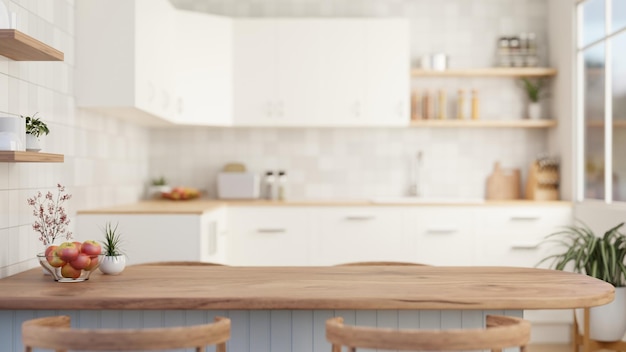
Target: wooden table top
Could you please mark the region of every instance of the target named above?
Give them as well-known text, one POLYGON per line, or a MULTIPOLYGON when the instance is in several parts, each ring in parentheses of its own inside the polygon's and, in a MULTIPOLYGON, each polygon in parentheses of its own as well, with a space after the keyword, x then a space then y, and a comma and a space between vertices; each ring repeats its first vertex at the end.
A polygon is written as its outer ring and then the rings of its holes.
POLYGON ((481 267, 378 266, 304 267, 145 266, 129 266, 120 276, 102 275, 98 270, 88 281, 79 283, 58 283, 37 268, 0 280, 0 309, 32 309, 36 310, 65 309, 77 310, 126 309, 250 309, 463 309, 560 309, 603 305, 613 300, 614 288, 608 283, 583 275, 566 272, 531 268, 481 267))

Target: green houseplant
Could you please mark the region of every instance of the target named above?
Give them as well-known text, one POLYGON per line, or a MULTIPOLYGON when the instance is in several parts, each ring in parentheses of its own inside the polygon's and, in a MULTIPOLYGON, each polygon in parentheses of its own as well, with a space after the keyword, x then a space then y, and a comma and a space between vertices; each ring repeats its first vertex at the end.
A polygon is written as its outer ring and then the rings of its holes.
POLYGON ((126 257, 121 248, 121 235, 118 229, 118 223, 114 226, 108 221, 103 229, 104 233, 104 241, 101 241, 103 245, 103 254, 105 255, 99 268, 104 274, 115 275, 120 274, 125 269, 126 263, 126 257))
POLYGON ((41 150, 40 141, 40 137, 44 135, 48 135, 50 131, 46 123, 42 122, 37 116, 37 112, 32 116, 20 116, 25 119, 26 127, 26 150, 31 151, 37 151, 41 150))
POLYGON ((542 79, 532 80, 525 77, 521 79, 522 85, 526 93, 529 102, 528 107, 528 119, 541 119, 541 109, 540 100, 542 96, 544 88, 544 82, 542 79))
MULTIPOLYGON (((588 275, 607 282, 616 287, 615 300, 607 305, 590 308, 590 335, 592 339, 600 341, 620 341, 626 332, 626 267, 624 263, 626 256, 626 235, 620 232, 625 223, 621 223, 604 232, 603 236, 598 236, 586 225, 581 222, 579 226, 570 226, 561 231, 548 235, 545 241, 554 243, 562 251, 544 258, 539 264, 552 260, 551 267, 557 270, 569 270, 582 274, 588 275)), ((582 322, 582 310, 577 310, 577 320, 582 322)))

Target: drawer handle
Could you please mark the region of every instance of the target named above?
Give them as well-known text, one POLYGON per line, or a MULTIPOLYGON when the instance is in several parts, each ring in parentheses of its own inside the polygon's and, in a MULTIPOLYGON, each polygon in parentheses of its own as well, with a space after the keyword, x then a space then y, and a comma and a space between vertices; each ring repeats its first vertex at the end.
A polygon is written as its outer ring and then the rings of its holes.
POLYGON ((360 221, 367 220, 371 220, 375 218, 375 216, 371 215, 354 215, 350 216, 346 216, 346 219, 349 220, 360 221))
POLYGON ((513 221, 532 221, 539 220, 540 218, 539 216, 535 216, 529 215, 527 216, 512 216, 510 219, 513 221))
POLYGON ((426 232, 432 234, 451 234, 459 231, 457 229, 447 228, 430 228, 432 229, 427 229, 426 232))
POLYGON ((520 242, 518 243, 514 243, 511 245, 511 249, 517 249, 528 250, 535 249, 539 248, 540 244, 540 242, 531 242, 523 243, 525 242, 520 242))
POLYGON ((286 229, 282 228, 262 228, 257 230, 258 233, 285 233, 286 231, 286 229))

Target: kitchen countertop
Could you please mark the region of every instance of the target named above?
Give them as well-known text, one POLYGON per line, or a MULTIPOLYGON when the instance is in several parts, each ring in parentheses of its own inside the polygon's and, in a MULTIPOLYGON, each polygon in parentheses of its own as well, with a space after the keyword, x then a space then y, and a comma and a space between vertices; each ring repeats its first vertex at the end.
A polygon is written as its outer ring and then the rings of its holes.
POLYGON ((52 310, 57 309, 86 310, 103 310, 236 309, 440 309, 483 310, 496 309, 564 309, 602 305, 614 300, 614 287, 606 282, 584 275, 544 269, 501 267, 360 266, 307 267, 150 266, 129 266, 120 276, 111 276, 94 273, 89 281, 78 283, 58 283, 43 275, 40 267, 0 280, 0 309, 19 310, 52 310))
POLYGON ((394 201, 377 202, 365 199, 357 200, 293 200, 283 201, 249 200, 237 201, 233 200, 220 200, 198 199, 183 201, 162 200, 161 199, 142 201, 135 203, 95 209, 79 210, 77 214, 200 214, 225 206, 273 206, 291 207, 314 206, 395 206, 409 206, 413 207, 428 206, 550 206, 571 206, 571 202, 565 201, 534 201, 522 200, 500 201, 487 201, 481 202, 469 201, 465 202, 461 200, 457 202, 452 201, 440 202, 435 201, 431 202, 427 201, 416 203, 405 202, 400 200, 394 201))

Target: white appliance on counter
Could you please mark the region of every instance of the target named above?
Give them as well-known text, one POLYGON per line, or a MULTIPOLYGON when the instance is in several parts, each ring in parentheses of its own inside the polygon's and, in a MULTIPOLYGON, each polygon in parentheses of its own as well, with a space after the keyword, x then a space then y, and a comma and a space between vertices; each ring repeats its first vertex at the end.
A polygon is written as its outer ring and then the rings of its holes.
POLYGON ((219 172, 217 180, 217 194, 219 199, 256 199, 260 197, 260 182, 259 177, 257 174, 250 172, 219 172))

